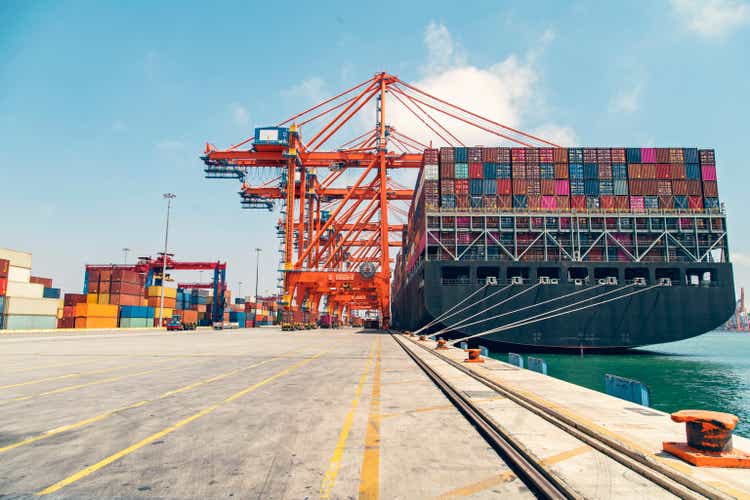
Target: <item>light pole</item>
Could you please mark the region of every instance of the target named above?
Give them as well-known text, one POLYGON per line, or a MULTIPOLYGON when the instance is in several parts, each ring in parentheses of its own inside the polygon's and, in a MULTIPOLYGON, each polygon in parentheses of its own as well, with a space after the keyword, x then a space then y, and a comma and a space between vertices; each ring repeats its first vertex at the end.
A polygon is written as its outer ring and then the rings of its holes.
POLYGON ((124 265, 127 264, 127 256, 128 254, 132 249, 125 247, 123 249, 122 247, 123 257, 123 263, 124 265))
POLYGON ((260 248, 256 248, 256 270, 255 291, 254 308, 253 323, 253 327, 256 327, 257 314, 258 306, 258 294, 259 272, 259 257, 261 250, 260 248))
POLYGON ((163 197, 168 203, 166 221, 165 239, 163 259, 162 278, 161 282, 159 316, 159 327, 163 326, 163 311, 164 301, 165 283, 167 259, 169 223, 171 204, 172 199, 176 198, 176 195, 172 193, 164 193, 163 197))

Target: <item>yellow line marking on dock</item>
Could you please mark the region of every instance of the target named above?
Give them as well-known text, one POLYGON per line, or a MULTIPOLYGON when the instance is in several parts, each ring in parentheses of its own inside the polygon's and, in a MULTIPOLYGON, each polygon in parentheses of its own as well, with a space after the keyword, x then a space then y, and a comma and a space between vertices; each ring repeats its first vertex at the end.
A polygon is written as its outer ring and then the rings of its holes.
POLYGON ((84 372, 79 372, 49 377, 22 382, 0 386, 0 390, 38 384, 42 383, 70 378, 79 377, 87 375, 92 375, 111 372, 128 368, 133 365, 123 366, 84 372))
POLYGON ((97 471, 153 442, 158 440, 188 424, 243 396, 260 388, 271 382, 296 370, 329 352, 328 350, 306 358, 283 370, 232 395, 217 403, 207 407, 192 415, 158 432, 153 434, 130 446, 119 451, 96 463, 36 493, 37 497, 53 493, 88 476, 97 471))
MULTIPOLYGON (((442 499, 446 499, 460 497, 467 497, 488 489, 516 480, 517 476, 511 471, 506 471, 470 484, 447 492, 440 495, 435 498, 442 499)), ((551 456, 541 460, 542 464, 547 465, 552 465, 593 450, 590 446, 584 445, 551 456)))
POLYGON ((750 499, 750 493, 747 491, 737 489, 725 483, 718 481, 708 481, 707 483, 712 486, 729 494, 739 500, 746 500, 750 499))
POLYGON ((109 410, 92 417, 70 424, 58 427, 44 432, 44 433, 10 444, 0 448, 0 454, 8 451, 66 432, 78 429, 103 420, 120 412, 140 407, 158 400, 163 399, 182 392, 188 391, 209 383, 226 378, 230 376, 286 357, 299 349, 295 349, 279 356, 237 369, 170 391, 164 393, 153 399, 143 400, 132 404, 109 410))
POLYGON ((359 485, 359 499, 374 500, 379 499, 380 433, 380 406, 381 372, 382 336, 378 336, 377 355, 374 368, 372 392, 370 404, 370 410, 365 438, 365 447, 359 485))
POLYGON ((376 341, 373 341, 365 366, 360 376, 358 384, 355 391, 355 396, 351 403, 350 408, 346 416, 326 472, 323 479, 319 492, 320 498, 330 498, 331 492, 334 487, 345 449, 347 440, 352 426, 355 412, 359 404, 364 385, 370 370, 376 351, 376 341))

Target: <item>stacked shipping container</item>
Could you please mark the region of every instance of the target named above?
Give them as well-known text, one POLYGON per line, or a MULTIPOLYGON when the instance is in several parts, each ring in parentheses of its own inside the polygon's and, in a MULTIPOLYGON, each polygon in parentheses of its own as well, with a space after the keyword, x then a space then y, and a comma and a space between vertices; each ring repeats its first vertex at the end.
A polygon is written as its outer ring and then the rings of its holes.
POLYGON ((0 249, 0 328, 7 329, 54 329, 57 324, 57 317, 59 306, 59 289, 52 289, 52 281, 45 278, 32 277, 31 273, 32 263, 32 255, 28 253, 15 251, 7 249, 0 249))
POLYGON ((423 176, 417 191, 426 209, 501 211, 511 209, 539 211, 573 210, 578 211, 600 210, 604 211, 687 210, 719 209, 719 205, 714 150, 690 148, 464 148, 425 149, 423 176))

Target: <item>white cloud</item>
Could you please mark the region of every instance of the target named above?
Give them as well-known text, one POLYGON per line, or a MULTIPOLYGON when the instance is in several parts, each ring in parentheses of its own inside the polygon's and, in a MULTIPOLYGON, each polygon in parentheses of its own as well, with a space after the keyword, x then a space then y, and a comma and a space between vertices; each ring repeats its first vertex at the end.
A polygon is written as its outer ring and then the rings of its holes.
POLYGON ((724 38, 750 21, 750 6, 745 2, 738 0, 671 0, 671 7, 687 29, 705 38, 724 38))
POLYGON ((323 79, 316 76, 304 80, 299 84, 283 90, 281 91, 281 95, 284 97, 302 98, 313 103, 316 103, 325 99, 325 83, 323 79))
MULTIPOLYGON (((424 40, 428 53, 428 64, 422 68, 423 76, 418 80, 410 83, 428 93, 497 122, 518 129, 536 129, 546 139, 572 145, 575 141, 575 134, 572 128, 549 122, 544 118, 543 111, 546 107, 540 88, 541 76, 536 63, 547 45, 555 39, 555 32, 549 29, 543 33, 535 46, 522 55, 512 54, 504 59, 483 67, 468 63, 465 51, 455 43, 447 26, 431 22, 425 30, 424 40)), ((422 122, 395 100, 391 99, 389 123, 399 131, 425 143, 431 141, 435 145, 446 144, 436 133, 431 132, 422 122)), ((453 134, 468 145, 493 145, 507 142, 500 137, 421 105, 453 134)), ((415 105, 407 101, 408 106, 416 110, 415 105)), ((438 129, 444 137, 451 138, 438 129)))
POLYGON ((234 102, 231 106, 231 111, 232 117, 234 121, 239 127, 246 128, 249 126, 249 113, 246 107, 242 105, 234 102))
POLYGON ((617 112, 632 114, 640 109, 640 103, 645 85, 644 81, 637 81, 635 84, 628 88, 620 89, 610 102, 610 111, 617 112))

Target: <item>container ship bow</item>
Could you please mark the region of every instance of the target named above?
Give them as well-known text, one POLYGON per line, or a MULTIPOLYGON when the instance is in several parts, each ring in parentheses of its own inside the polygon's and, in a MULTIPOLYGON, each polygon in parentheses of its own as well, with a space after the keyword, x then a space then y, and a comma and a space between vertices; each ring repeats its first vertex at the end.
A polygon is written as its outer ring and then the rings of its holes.
POLYGON ((714 150, 691 148, 475 148, 427 149, 424 153, 424 164, 416 186, 408 224, 402 236, 402 252, 397 258, 392 286, 392 315, 395 328, 455 338, 471 337, 496 349, 533 350, 615 350, 675 341, 699 335, 720 326, 734 313, 735 299, 732 266, 729 261, 725 211, 719 203, 714 150))

